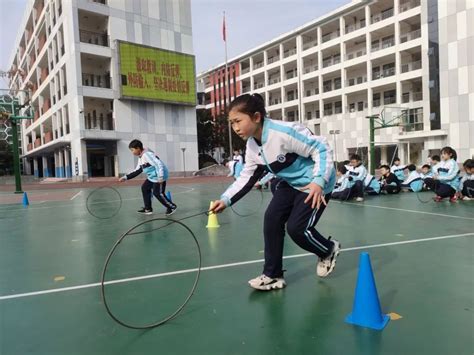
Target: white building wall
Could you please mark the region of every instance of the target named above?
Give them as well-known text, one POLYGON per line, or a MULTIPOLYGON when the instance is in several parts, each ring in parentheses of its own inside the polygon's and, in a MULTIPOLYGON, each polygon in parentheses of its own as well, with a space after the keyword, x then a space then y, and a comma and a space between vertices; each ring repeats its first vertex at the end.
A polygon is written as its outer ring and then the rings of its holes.
MULTIPOLYGON (((54 58, 54 39, 60 27, 64 35, 65 53, 55 60, 49 74, 32 97, 34 103, 40 107, 44 97, 52 97, 55 91, 54 76, 64 65, 66 74, 62 83, 67 82, 67 93, 53 103, 48 111, 30 124, 24 123, 23 130, 25 159, 30 160, 37 166, 37 159, 45 155, 63 156, 62 165, 67 161, 75 179, 83 179, 90 176, 90 162, 87 155, 86 142, 109 141, 117 144, 115 174, 124 174, 135 167, 134 159, 128 149, 129 140, 136 138, 141 139, 145 146, 155 151, 167 165, 171 172, 183 170, 181 147, 186 149, 186 170, 198 170, 197 133, 194 107, 173 105, 162 103, 120 99, 116 41, 121 40, 193 55, 190 0, 143 0, 139 1, 107 0, 107 5, 88 0, 44 0, 45 9, 43 16, 48 20, 40 20, 41 25, 35 27, 34 34, 37 39, 41 27, 51 25, 52 31, 47 36, 45 48, 53 47, 52 53, 39 54, 37 63, 32 66, 27 78, 14 77, 13 83, 24 88, 38 67, 54 58), (108 100, 113 100, 113 116, 114 129, 93 129, 87 123, 86 115, 92 99, 105 104, 103 111, 107 113, 108 100), (96 64, 95 59, 107 68, 103 70, 111 77, 111 87, 83 86, 83 74, 96 64), (80 30, 100 32, 106 31, 109 39, 107 47, 81 41, 80 30), (65 127, 67 123, 64 117, 58 118, 66 109, 69 120, 69 131, 48 142, 43 138, 45 130, 59 128, 59 121, 65 127), (41 145, 37 147, 27 144, 41 135, 41 145), (103 21, 84 23, 98 15, 103 21), (86 57, 94 58, 93 62, 82 63, 86 57), (53 14, 56 24, 52 24, 53 14), (58 13, 59 5, 62 11, 58 13), (40 89, 45 85, 47 89, 40 89)), ((38 3, 31 0, 26 9, 25 16, 11 62, 26 66, 24 56, 20 56, 18 47, 22 45, 23 32, 32 17, 32 10, 38 3)))

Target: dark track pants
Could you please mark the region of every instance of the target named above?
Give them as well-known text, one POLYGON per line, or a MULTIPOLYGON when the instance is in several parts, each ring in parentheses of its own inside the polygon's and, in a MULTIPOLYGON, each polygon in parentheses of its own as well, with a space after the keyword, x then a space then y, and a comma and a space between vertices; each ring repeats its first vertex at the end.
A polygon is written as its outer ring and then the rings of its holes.
POLYGON ((437 180, 430 178, 428 178, 424 181, 426 186, 436 193, 439 197, 444 198, 450 197, 448 198, 450 198, 454 196, 456 192, 456 190, 449 185, 441 182, 437 180))
POLYGON ((153 192, 153 194, 160 202, 164 207, 169 208, 174 208, 177 206, 173 202, 168 199, 165 194, 166 186, 166 181, 159 183, 153 183, 147 179, 142 185, 141 189, 145 207, 145 209, 151 210, 152 208, 151 196, 153 192))
MULTIPOLYGON (((265 261, 263 273, 269 277, 279 277, 283 276, 282 262, 285 231, 285 224, 288 233, 295 243, 304 249, 322 258, 329 256, 333 249, 334 243, 321 235, 321 234, 314 228, 326 207, 322 204, 318 210, 311 208, 311 204, 305 204, 304 201, 309 194, 295 189, 282 180, 276 187, 273 197, 265 213, 264 222, 265 261)), ((325 197, 327 203, 331 195, 327 194, 325 197)))

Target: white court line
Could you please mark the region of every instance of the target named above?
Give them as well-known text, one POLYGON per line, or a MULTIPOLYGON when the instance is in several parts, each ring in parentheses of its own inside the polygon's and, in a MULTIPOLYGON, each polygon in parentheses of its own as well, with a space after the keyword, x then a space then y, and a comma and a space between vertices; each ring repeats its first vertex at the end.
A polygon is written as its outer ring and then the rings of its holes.
MULTIPOLYGON (((439 240, 465 237, 470 236, 474 236, 474 232, 468 233, 427 238, 377 244, 347 248, 341 250, 341 252, 353 251, 357 250, 377 248, 389 246, 408 244, 439 240)), ((101 282, 88 284, 40 291, 8 295, 0 296, 0 301, 2 300, 13 299, 46 294, 63 292, 68 291, 89 288, 101 286, 101 282)), ((189 273, 198 271, 197 267, 192 269, 187 269, 170 272, 155 274, 141 276, 123 279, 114 280, 105 282, 106 285, 130 282, 147 279, 189 273)), ((254 260, 217 265, 212 266, 202 267, 200 271, 212 270, 244 265, 259 263, 264 262, 263 258, 254 260)), ((287 259, 298 258, 308 256, 315 256, 311 253, 306 253, 302 254, 284 256, 283 259, 287 259)))
POLYGON ((337 201, 341 204, 347 204, 356 206, 361 207, 368 207, 384 209, 406 212, 414 213, 431 215, 443 217, 447 217, 451 218, 460 219, 474 220, 474 217, 468 217, 452 215, 421 211, 404 209, 390 207, 373 205, 356 203, 348 202, 344 202, 344 203, 337 201))
MULTIPOLYGON (((30 209, 48 209, 62 207, 76 206, 76 204, 63 204, 61 205, 48 206, 40 207, 36 207, 20 208, 12 209, 8 207, 0 207, 0 212, 1 210, 18 211, 26 211, 30 209)), ((195 190, 195 188, 186 188, 188 189, 184 191, 179 191, 172 194, 174 195, 191 192, 195 190)), ((138 197, 136 198, 122 199, 122 201, 142 200, 142 197, 138 197)), ((112 200, 107 202, 103 202, 89 203, 92 204, 103 204, 118 201, 120 200, 112 200)), ((51 202, 57 202, 55 201, 48 201, 51 202)), ((85 205, 85 203, 82 204, 85 205)))
POLYGON ((82 191, 81 189, 78 193, 73 196, 70 200, 72 201, 73 200, 77 197, 82 193, 82 191))

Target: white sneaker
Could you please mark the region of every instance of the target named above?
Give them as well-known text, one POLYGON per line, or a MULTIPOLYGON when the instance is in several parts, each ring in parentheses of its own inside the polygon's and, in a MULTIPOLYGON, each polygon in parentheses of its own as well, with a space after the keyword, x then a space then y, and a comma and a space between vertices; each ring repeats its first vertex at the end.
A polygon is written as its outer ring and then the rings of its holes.
POLYGON ((364 198, 362 197, 358 197, 354 200, 357 202, 361 202, 364 201, 364 198))
POLYGON ((463 199, 463 201, 470 201, 473 199, 467 196, 464 196, 463 199))
POLYGON ((333 270, 336 264, 336 260, 338 255, 339 255, 341 249, 341 245, 337 240, 333 240, 334 245, 333 250, 331 253, 327 258, 323 259, 320 258, 317 264, 317 275, 321 277, 325 277, 329 275, 333 270))
POLYGON ((272 278, 265 276, 267 275, 262 274, 262 275, 248 281, 248 282, 250 286, 251 287, 255 289, 267 291, 275 289, 281 289, 285 287, 286 285, 284 278, 272 278))

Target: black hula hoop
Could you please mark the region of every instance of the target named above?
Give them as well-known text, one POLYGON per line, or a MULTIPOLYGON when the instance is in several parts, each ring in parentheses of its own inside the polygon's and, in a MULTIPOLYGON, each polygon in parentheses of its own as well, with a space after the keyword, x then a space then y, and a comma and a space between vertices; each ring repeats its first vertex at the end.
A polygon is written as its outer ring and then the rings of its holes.
POLYGON ((420 191, 416 192, 417 199, 422 203, 426 203, 425 204, 430 202, 433 201, 434 193, 432 190, 427 190, 425 191, 420 191), (425 199, 421 198, 421 194, 424 193, 428 195, 430 195, 429 199, 425 199), (430 192, 433 194, 428 194, 426 193, 430 192))
MULTIPOLYGON (((102 273, 101 280, 101 294, 103 302, 107 312, 112 319, 122 326, 132 329, 151 329, 162 325, 177 316, 187 304, 193 295, 198 283, 201 270, 201 253, 200 246, 196 237, 189 227, 188 227, 182 222, 168 218, 154 218, 137 224, 124 233, 116 242, 108 254, 102 273), (195 280, 190 292, 183 303, 170 315, 157 322, 142 326, 139 326, 125 323, 116 317, 110 309, 106 299, 105 290, 105 283, 106 285, 105 277, 108 265, 115 251, 124 238, 130 235, 129 233, 141 225, 154 221, 161 221, 159 220, 177 223, 183 227, 189 232, 193 239, 197 248, 199 261, 195 280)), ((142 233, 147 233, 150 231, 143 231, 142 233)), ((133 234, 139 234, 138 232, 133 234)))
POLYGON ((120 210, 122 206, 122 199, 121 195, 118 190, 113 187, 109 186, 103 186, 97 188, 90 192, 86 200, 86 208, 89 213, 90 214, 94 217, 100 219, 108 219, 112 218, 117 215, 120 210), (93 213, 89 205, 90 204, 95 204, 89 202, 92 195, 97 192, 104 189, 109 189, 113 191, 118 195, 119 199, 119 203, 118 207, 112 215, 105 217, 100 216, 93 213))

